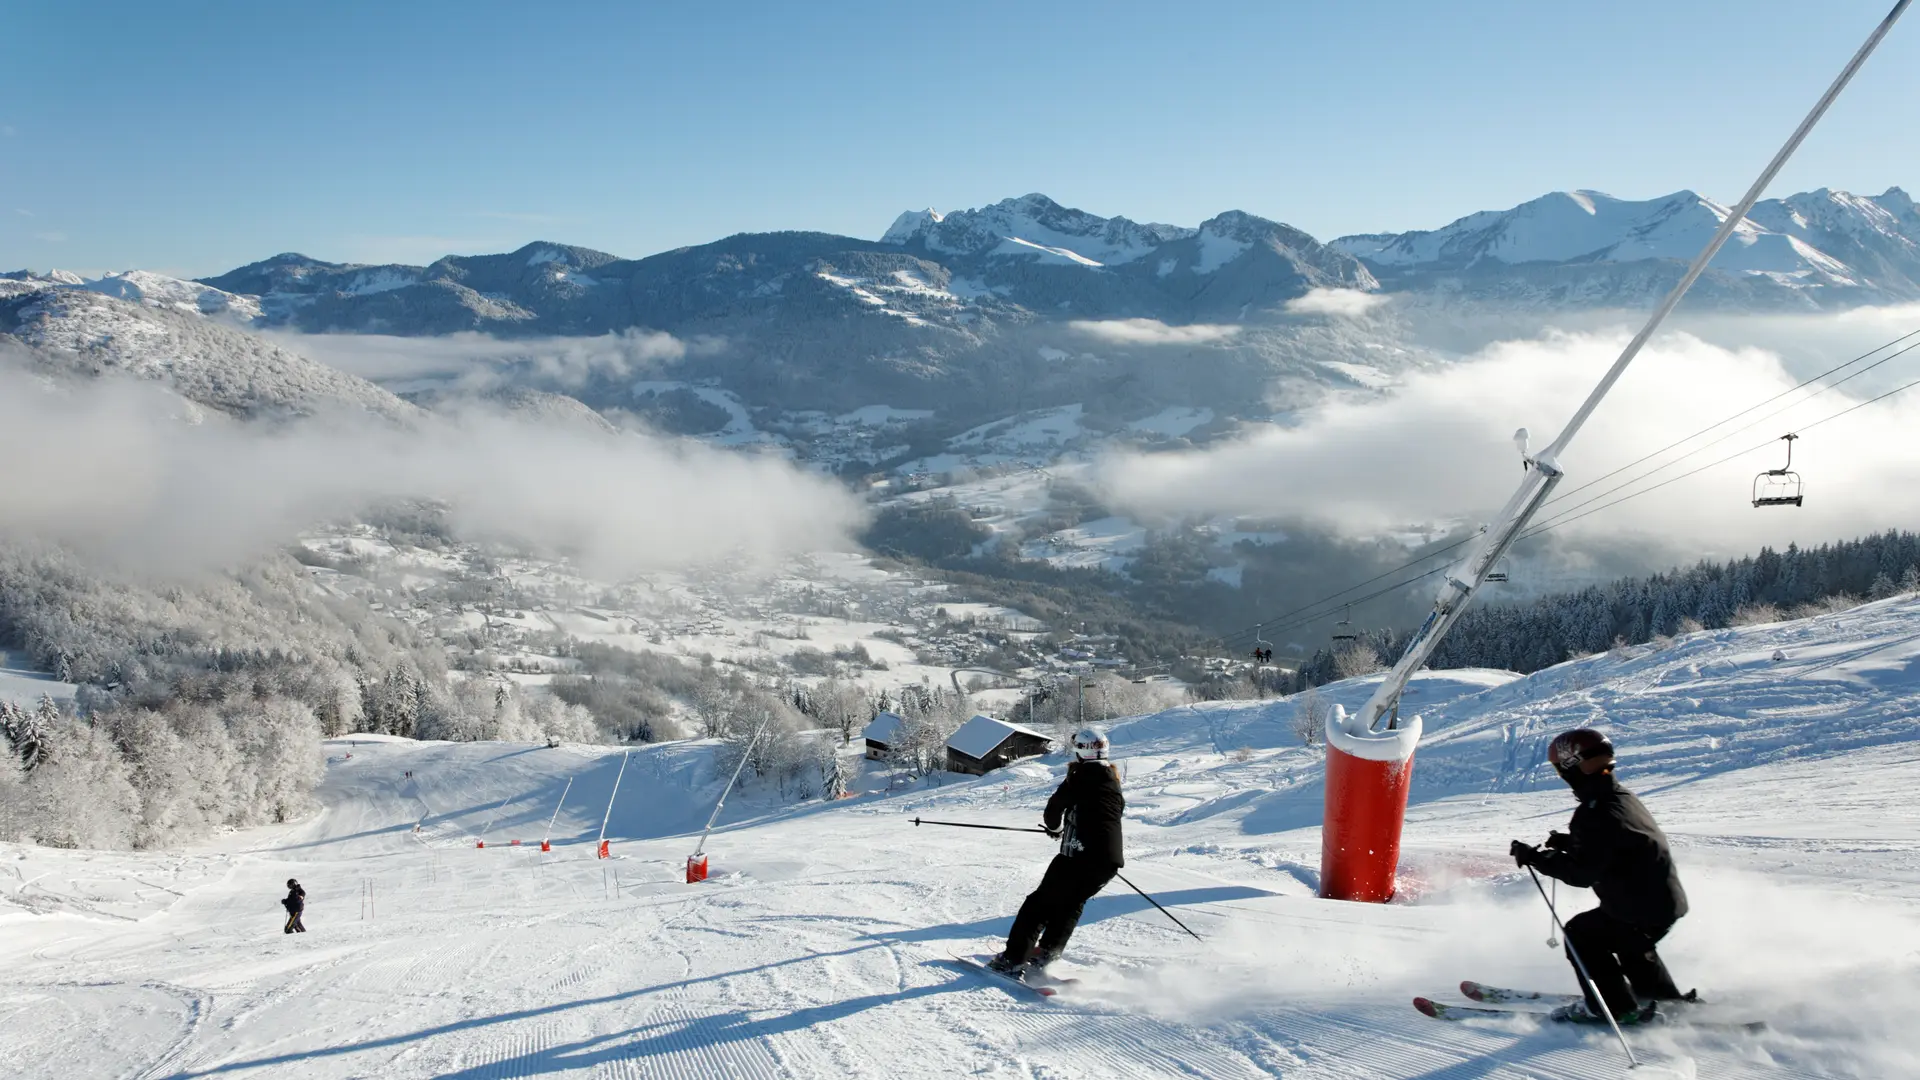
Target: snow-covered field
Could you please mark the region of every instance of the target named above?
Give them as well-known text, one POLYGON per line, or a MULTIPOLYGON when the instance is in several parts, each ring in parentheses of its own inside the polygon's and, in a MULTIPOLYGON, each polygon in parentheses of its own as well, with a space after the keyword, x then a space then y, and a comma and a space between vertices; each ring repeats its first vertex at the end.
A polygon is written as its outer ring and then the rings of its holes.
MULTIPOLYGON (((1910 807, 1920 776, 1920 598, 1908 597, 1802 622, 1712 632, 1563 665, 1524 679, 1490 670, 1428 673, 1406 698, 1426 716, 1398 902, 1378 907, 1314 899, 1320 805, 1318 756, 1295 743, 1290 701, 1177 708, 1115 729, 1129 794, 1127 874, 1207 939, 1196 943, 1119 882, 1091 903, 1065 964, 1083 983, 1048 1004, 956 968, 948 951, 991 948, 1050 853, 1045 837, 911 825, 912 818, 1031 824, 1063 763, 1050 757, 987 776, 890 789, 875 772, 855 799, 790 806, 757 786, 736 795, 711 841, 712 880, 686 886, 681 869, 719 783, 712 743, 665 744, 633 750, 608 825, 612 859, 592 857, 622 752, 598 748, 366 740, 329 742, 323 813, 299 824, 239 832, 186 852, 112 853, 0 847, 0 1075, 31 1077, 1224 1077, 1620 1077, 1624 1061, 1605 1033, 1512 1023, 1440 1024, 1409 1008, 1412 994, 1446 997, 1461 978, 1570 991, 1539 900, 1503 855, 1509 837, 1538 840, 1571 812, 1569 796, 1536 757, 1544 738, 1571 725, 1604 723, 1622 748, 1621 773, 1671 832, 1694 909, 1662 947, 1680 983, 1772 1025, 1764 1035, 1673 1029, 1631 1033, 1641 1053, 1716 1077, 1892 1077, 1920 1075, 1920 1037, 1908 1018, 1920 997, 1920 817, 1910 807), (289 875, 309 888, 308 935, 282 936, 277 900, 289 875), (547 856, 537 846, 570 778, 547 856)), ((1369 688, 1365 679, 1322 689, 1327 700, 1357 704, 1369 688)), ((1586 907, 1588 894, 1561 887, 1563 905, 1586 907)))

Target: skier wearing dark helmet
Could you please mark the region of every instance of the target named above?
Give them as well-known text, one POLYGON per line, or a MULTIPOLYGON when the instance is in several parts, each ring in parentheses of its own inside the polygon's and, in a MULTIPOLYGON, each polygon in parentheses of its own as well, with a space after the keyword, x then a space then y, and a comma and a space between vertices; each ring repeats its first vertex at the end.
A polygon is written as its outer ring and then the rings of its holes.
POLYGON ((1555 1010, 1556 1019, 1597 1022, 1601 1016, 1596 990, 1618 1022, 1631 1025, 1652 1018, 1656 1001, 1683 999, 1655 947, 1689 908, 1665 836, 1641 801, 1621 786, 1614 775, 1614 748, 1606 736, 1592 729, 1578 729, 1558 735, 1549 746, 1549 759, 1580 800, 1566 833, 1553 832, 1543 848, 1514 840, 1509 849, 1517 864, 1580 887, 1592 887, 1600 906, 1566 920, 1566 947, 1577 972, 1583 962, 1592 986, 1581 980, 1586 1000, 1555 1010))
POLYGON ((1123 866, 1121 819, 1125 803, 1117 770, 1108 760, 1108 738, 1099 727, 1086 727, 1072 736, 1073 759, 1064 780, 1046 804, 1043 821, 1046 832, 1061 839, 1060 853, 1052 860, 1039 886, 1025 899, 1014 921, 1005 950, 988 963, 991 969, 1018 976, 1041 971, 1060 955, 1076 927, 1087 900, 1099 892, 1123 866))

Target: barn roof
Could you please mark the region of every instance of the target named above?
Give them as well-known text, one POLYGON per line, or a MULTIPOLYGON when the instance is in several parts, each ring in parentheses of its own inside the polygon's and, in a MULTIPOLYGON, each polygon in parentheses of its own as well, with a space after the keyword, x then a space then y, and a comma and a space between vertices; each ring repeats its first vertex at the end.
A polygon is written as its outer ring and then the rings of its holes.
POLYGON ((974 715, 947 740, 947 747, 977 760, 984 759, 1012 735, 1023 734, 1042 740, 1051 741, 1049 736, 1029 728, 983 715, 974 715))
POLYGON ((872 721, 863 729, 864 739, 884 744, 891 744, 904 721, 899 715, 889 712, 883 712, 876 715, 872 721))

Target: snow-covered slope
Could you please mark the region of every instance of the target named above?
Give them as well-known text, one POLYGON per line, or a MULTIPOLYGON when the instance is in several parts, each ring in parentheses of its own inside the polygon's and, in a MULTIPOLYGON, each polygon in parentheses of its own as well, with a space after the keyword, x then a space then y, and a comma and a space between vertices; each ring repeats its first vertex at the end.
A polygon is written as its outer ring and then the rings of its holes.
POLYGON ((205 317, 119 299, 84 289, 51 288, 0 300, 0 340, 11 338, 26 347, 40 369, 60 375, 90 377, 114 372, 160 382, 190 401, 238 416, 281 415, 346 407, 396 419, 417 415, 417 409, 365 380, 310 360, 252 334, 205 317))
MULTIPOLYGON (((1400 901, 1382 906, 1316 901, 1320 757, 1292 740, 1293 701, 1199 705, 1116 725, 1113 740, 1128 790, 1128 877, 1206 938, 1196 943, 1120 882, 1091 902, 1063 966, 1083 981, 1051 1004, 1008 991, 952 964, 948 952, 990 949, 1052 850, 1044 837, 918 826, 913 818, 1028 825, 1064 767, 1057 755, 981 777, 891 788, 877 769, 852 800, 789 807, 764 785, 738 792, 708 845, 712 880, 685 886, 681 869, 721 776, 712 743, 643 747, 624 757, 602 749, 370 740, 329 742, 324 814, 305 824, 246 831, 192 852, 134 854, 0 849, 0 999, 9 1011, 0 1060, 15 1075, 510 1077, 1010 1077, 1617 1078, 1625 1065, 1605 1031, 1426 1021, 1407 1006, 1412 994, 1448 995, 1459 978, 1572 990, 1536 895, 1503 854, 1509 836, 1537 840, 1566 820, 1571 799, 1535 757, 1546 734, 1581 723, 1607 726, 1622 749, 1621 772, 1670 831, 1694 910, 1661 945, 1680 982, 1772 1026, 1760 1036, 1684 1028, 1630 1032, 1639 1054, 1720 1078, 1913 1076, 1920 1046, 1909 1017, 1920 993, 1909 955, 1920 940, 1920 823, 1906 808, 1920 771, 1920 598, 1909 596, 1814 620, 1691 635, 1667 647, 1585 659, 1524 678, 1484 671, 1426 673, 1411 688, 1431 732, 1417 759, 1400 901), (308 888, 307 935, 283 936, 275 901, 289 875, 308 888), (613 858, 592 858, 604 815, 613 858), (552 854, 537 846, 554 817, 552 854)), ((1328 700, 1358 702, 1365 680, 1323 689, 1328 700)), ((1569 912, 1592 902, 1583 891, 1561 888, 1569 912)))
POLYGON ((246 323, 260 318, 262 308, 258 297, 232 294, 194 281, 184 280, 146 271, 134 270, 110 274, 98 279, 76 283, 75 287, 158 308, 207 315, 228 315, 246 323))

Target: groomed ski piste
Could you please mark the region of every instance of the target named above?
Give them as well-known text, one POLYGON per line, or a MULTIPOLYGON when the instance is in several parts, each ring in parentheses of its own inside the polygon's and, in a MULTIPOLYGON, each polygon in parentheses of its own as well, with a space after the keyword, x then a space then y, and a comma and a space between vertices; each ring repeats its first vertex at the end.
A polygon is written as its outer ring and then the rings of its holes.
MULTIPOLYGON (((722 782, 713 742, 632 749, 601 861, 594 850, 622 749, 367 740, 329 742, 321 813, 300 823, 234 833, 190 850, 126 854, 0 846, 0 1075, 12 1077, 796 1077, 1619 1078, 1625 1059, 1607 1031, 1520 1021, 1437 1022, 1410 1008, 1416 994, 1460 1004, 1460 979, 1561 992, 1575 989, 1532 885, 1503 854, 1511 837, 1538 841, 1570 815, 1572 798, 1538 756, 1547 737, 1572 726, 1602 725, 1621 748, 1620 772, 1671 834, 1693 909, 1661 947, 1680 984, 1770 1026, 1761 1034, 1675 1027, 1628 1032, 1641 1056, 1713 1077, 1891 1077, 1920 1075, 1920 722, 1920 597, 1905 596, 1810 620, 1707 632, 1563 664, 1530 677, 1476 670, 1422 673, 1405 700, 1425 715, 1397 901, 1376 906, 1315 899, 1323 758, 1292 734, 1293 701, 1189 706, 1113 725, 1129 801, 1127 875, 1207 939, 1196 943, 1118 881, 1092 903, 1060 969, 1080 982, 1048 1001, 957 966, 950 954, 992 951, 1053 851, 1045 836, 911 826, 912 817, 1030 826, 1065 764, 1058 754, 985 776, 887 791, 877 767, 857 798, 792 804, 755 785, 736 793, 710 842, 711 880, 685 885, 684 863, 722 782), (308 888, 307 934, 284 936, 278 898, 291 875, 308 888), (568 779, 550 854, 537 846, 568 779)), ((1325 699, 1357 707, 1371 679, 1323 687, 1325 699)), ((1592 905, 1590 893, 1559 887, 1567 913, 1592 905)))

